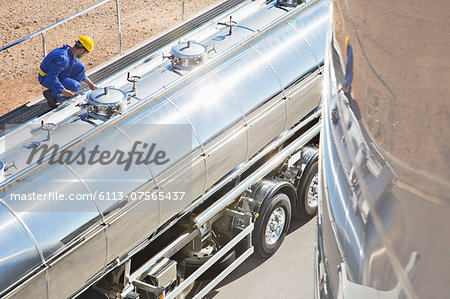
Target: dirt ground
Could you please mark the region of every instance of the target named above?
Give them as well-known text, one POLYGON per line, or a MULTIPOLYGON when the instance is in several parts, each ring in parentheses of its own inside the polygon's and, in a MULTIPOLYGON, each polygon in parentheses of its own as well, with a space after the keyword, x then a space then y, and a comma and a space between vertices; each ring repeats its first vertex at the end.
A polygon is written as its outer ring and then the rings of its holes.
MULTIPOLYGON (((37 70, 43 57, 43 44, 41 34, 0 52, 0 95, 1 93, 0 116, 42 95, 43 87, 37 82, 37 70)), ((88 70, 119 54, 116 0, 112 0, 92 10, 61 25, 46 31, 45 36, 47 53, 53 49, 67 43, 71 45, 80 35, 89 35, 96 41, 93 53, 82 58, 88 70)), ((5 46, 100 2, 102 0, 74 0, 69 2, 61 0, 25 0, 7 1, 0 1, 0 36, 0 47, 5 46)), ((142 42, 182 21, 182 0, 119 0, 121 21, 122 47, 123 51, 142 42)), ((219 0, 184 0, 185 18, 191 16, 219 0)))

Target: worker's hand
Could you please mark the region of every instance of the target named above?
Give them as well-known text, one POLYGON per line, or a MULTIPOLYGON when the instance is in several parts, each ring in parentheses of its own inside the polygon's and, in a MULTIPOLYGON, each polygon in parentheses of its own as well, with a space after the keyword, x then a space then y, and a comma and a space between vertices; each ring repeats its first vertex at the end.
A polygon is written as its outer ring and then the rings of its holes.
POLYGON ((62 89, 62 91, 61 91, 64 96, 66 97, 70 97, 74 96, 74 92, 70 91, 72 90, 62 89))
POLYGON ((92 90, 94 90, 98 88, 98 86, 96 86, 96 85, 92 83, 93 84, 89 84, 89 88, 92 90))
POLYGON ((89 78, 86 78, 84 81, 87 83, 88 87, 92 90, 94 90, 98 88, 89 78))

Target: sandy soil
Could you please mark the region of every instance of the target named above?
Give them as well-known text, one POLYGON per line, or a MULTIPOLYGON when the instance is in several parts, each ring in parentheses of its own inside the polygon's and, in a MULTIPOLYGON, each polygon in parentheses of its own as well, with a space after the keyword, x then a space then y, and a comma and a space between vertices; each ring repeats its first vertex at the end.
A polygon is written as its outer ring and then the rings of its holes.
MULTIPOLYGON (((42 36, 37 36, 1 52, 0 53, 0 95, 1 93, 0 116, 42 95, 43 87, 37 82, 37 70, 43 57, 42 36)), ((82 60, 86 65, 88 70, 119 54, 119 50, 116 9, 116 1, 113 0, 101 6, 46 32, 45 36, 47 52, 66 43, 71 45, 80 35, 89 35, 95 40, 95 46, 92 55, 85 56, 82 60)), ((68 1, 58 0, 22 0, 10 1, 2 0, 0 4, 0 37, 0 46, 4 46, 46 27, 94 4, 101 0, 72 0, 68 6, 68 1)), ((169 0, 165 1, 157 0, 120 0, 121 29, 122 33, 122 46, 125 50, 182 21, 181 0, 169 0)), ((188 17, 214 3, 219 0, 185 0, 185 16, 188 17)))

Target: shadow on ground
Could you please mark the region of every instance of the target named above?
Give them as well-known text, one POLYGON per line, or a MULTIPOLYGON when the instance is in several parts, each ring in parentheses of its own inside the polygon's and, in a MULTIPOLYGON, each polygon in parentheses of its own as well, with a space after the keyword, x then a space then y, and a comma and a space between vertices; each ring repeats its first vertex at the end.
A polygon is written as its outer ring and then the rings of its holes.
MULTIPOLYGON (((224 287, 233 282, 239 279, 262 266, 269 261, 274 258, 280 258, 273 256, 267 259, 263 259, 253 255, 240 265, 231 273, 223 280, 216 286, 214 290, 207 294, 204 298, 209 299, 215 298, 220 293, 217 289, 224 287)), ((315 225, 316 217, 308 221, 292 219, 291 224, 286 237, 284 243, 286 243, 286 239, 293 235, 295 232, 310 222, 314 222, 313 225, 315 225)))

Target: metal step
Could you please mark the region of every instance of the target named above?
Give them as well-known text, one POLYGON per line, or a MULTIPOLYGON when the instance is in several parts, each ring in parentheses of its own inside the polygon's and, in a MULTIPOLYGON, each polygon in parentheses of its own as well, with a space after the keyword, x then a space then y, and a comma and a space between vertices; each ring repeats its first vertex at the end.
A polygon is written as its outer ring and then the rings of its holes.
MULTIPOLYGON (((250 224, 214 255, 172 291, 168 295, 163 298, 168 299, 175 299, 177 295, 178 295, 208 269, 210 268, 210 266, 216 262, 228 252, 242 240, 247 237, 251 234, 254 228, 254 224, 250 222, 250 224)), ((222 280, 226 275, 227 275, 236 267, 252 254, 253 250, 253 246, 249 245, 245 253, 232 264, 225 269, 222 273, 224 275, 219 275, 222 280)), ((206 286, 205 292, 206 292, 213 288, 221 280, 217 280, 213 280, 210 284, 206 286)))

